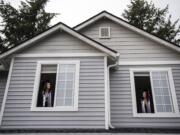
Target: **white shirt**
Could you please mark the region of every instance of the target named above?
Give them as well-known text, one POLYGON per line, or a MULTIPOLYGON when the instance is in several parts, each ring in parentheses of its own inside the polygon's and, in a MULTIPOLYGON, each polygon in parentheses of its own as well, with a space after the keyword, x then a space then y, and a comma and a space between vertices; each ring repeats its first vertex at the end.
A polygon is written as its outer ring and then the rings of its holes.
POLYGON ((51 104, 51 92, 47 92, 43 93, 43 107, 45 107, 47 101, 47 107, 52 107, 51 104))
POLYGON ((147 110, 145 108, 145 101, 143 100, 141 101, 142 113, 151 113, 151 104, 149 99, 146 104, 147 110))

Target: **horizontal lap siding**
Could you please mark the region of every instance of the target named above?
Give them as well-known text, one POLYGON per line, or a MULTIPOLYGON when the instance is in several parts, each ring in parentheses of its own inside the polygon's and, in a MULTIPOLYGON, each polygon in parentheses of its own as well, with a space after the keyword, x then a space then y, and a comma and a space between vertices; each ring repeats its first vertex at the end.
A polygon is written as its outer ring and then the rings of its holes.
MULTIPOLYGON (((30 111, 32 99, 34 83, 36 68, 36 60, 47 60, 46 58, 16 58, 14 63, 13 68, 7 99, 2 123, 3 128, 59 128, 105 128, 105 116, 104 93, 104 61, 103 57, 89 57, 87 58, 63 58, 66 60, 80 60, 80 70, 79 93, 79 106, 78 111, 72 112, 34 112, 30 111)), ((51 58, 54 60, 61 60, 61 58, 51 58)), ((50 57, 48 60, 52 60, 51 59, 50 57)))
POLYGON ((29 48, 22 53, 29 54, 36 54, 53 53, 94 53, 99 52, 98 50, 92 47, 86 43, 64 32, 58 32, 51 35, 51 36, 36 43, 35 44, 33 47, 29 48))
MULTIPOLYGON (((110 79, 111 95, 111 115, 112 125, 116 127, 122 127, 139 128, 137 127, 146 128, 146 127, 153 128, 176 128, 174 127, 180 128, 180 117, 178 118, 137 118, 133 117, 131 89, 130 82, 130 75, 129 68, 140 67, 150 67, 148 66, 118 66, 120 67, 116 70, 112 70, 111 73, 110 79)), ((171 67, 172 69, 176 92, 178 104, 180 109, 180 65, 162 65, 160 66, 150 66, 153 67, 171 67)))
POLYGON ((105 19, 103 19, 89 26, 82 30, 80 31, 84 34, 113 49, 114 49, 120 53, 120 61, 124 61, 143 60, 150 60, 148 61, 157 60, 179 60, 180 56, 179 54, 172 50, 165 47, 164 46, 154 42, 153 41, 126 28, 109 20, 105 19), (111 38, 109 39, 99 39, 99 27, 110 27, 111 29, 111 38))
POLYGON ((1 107, 4 95, 6 84, 7 80, 8 72, 0 72, 0 109, 1 111, 1 107))

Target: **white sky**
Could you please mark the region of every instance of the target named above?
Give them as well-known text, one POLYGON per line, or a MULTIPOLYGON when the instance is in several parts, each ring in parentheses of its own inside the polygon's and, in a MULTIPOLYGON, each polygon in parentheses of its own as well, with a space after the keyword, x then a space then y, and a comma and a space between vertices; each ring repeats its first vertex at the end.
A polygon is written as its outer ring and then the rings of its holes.
MULTIPOLYGON (((130 0, 49 0, 48 4, 47 2, 46 10, 47 12, 60 13, 57 17, 52 20, 51 25, 55 24, 61 21, 62 22, 72 27, 91 17, 100 12, 104 10, 105 10, 119 17, 123 17, 120 15, 123 13, 124 9, 126 9, 128 4, 130 3, 130 0)), ((156 7, 164 8, 168 3, 169 5, 169 11, 171 15, 172 13, 172 19, 175 20, 179 18, 180 18, 180 0, 152 0, 153 4, 154 3, 156 7)), ((18 7, 20 0, 6 0, 4 1, 9 1, 13 6, 18 7)), ((151 0, 147 0, 147 1, 151 1, 151 0)))

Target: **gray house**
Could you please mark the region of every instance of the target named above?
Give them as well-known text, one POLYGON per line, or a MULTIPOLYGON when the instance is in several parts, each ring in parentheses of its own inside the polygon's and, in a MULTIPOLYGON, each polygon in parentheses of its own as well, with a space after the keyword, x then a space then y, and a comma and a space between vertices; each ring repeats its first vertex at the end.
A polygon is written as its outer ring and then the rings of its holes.
POLYGON ((180 115, 179 111, 180 105, 180 47, 167 41, 161 39, 133 26, 119 18, 105 11, 103 11, 73 28, 69 27, 63 23, 59 23, 42 33, 1 54, 0 57, 0 104, 1 108, 0 113, 0 130, 7 130, 66 130, 105 130, 109 131, 113 129, 180 129, 180 115))

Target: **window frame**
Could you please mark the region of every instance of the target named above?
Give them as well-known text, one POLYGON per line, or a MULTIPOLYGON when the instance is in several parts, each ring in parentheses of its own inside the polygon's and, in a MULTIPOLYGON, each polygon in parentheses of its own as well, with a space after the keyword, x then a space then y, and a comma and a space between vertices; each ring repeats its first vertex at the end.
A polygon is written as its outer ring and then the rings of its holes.
MULTIPOLYGON (((37 64, 35 77, 33 93, 31 108, 31 111, 78 111, 78 106, 79 90, 79 77, 80 65, 80 61, 78 60, 56 60, 58 61, 52 60, 43 60, 41 61, 37 61, 37 64), (76 69, 75 74, 75 81, 74 98, 74 106, 61 106, 45 107, 37 107, 37 101, 39 89, 40 82, 41 70, 42 65, 55 65, 53 64, 57 65, 57 67, 62 64, 75 64, 76 69)), ((56 83, 55 90, 56 92, 57 81, 56 79, 56 83)), ((59 74, 58 73, 58 67, 57 70, 56 74, 59 74)), ((55 101, 55 96, 54 98, 54 103, 55 101)), ((56 76, 57 79, 57 75, 56 76)))
POLYGON ((179 110, 178 106, 176 93, 173 79, 172 70, 171 68, 157 68, 151 67, 153 68, 130 68, 130 76, 131 90, 133 113, 133 117, 180 117, 179 110), (168 72, 168 77, 170 88, 171 95, 173 104, 174 112, 157 112, 156 107, 155 96, 154 92, 154 88, 152 86, 152 79, 151 75, 153 71, 164 71, 168 72), (152 89, 152 93, 154 105, 154 113, 137 113, 137 108, 136 103, 137 105, 136 99, 135 82, 134 77, 134 73, 136 72, 149 72, 150 74, 150 81, 152 89))
POLYGON ((99 38, 102 39, 106 39, 111 38, 111 28, 109 27, 99 27, 99 38), (101 35, 101 31, 103 28, 107 28, 108 30, 108 35, 110 36, 103 36, 101 35))

